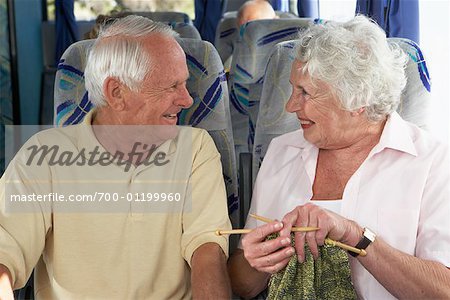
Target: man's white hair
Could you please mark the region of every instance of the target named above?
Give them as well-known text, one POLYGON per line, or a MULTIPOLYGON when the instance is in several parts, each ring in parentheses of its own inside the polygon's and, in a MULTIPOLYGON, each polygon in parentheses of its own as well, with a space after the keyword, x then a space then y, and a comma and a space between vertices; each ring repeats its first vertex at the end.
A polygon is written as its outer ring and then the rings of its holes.
POLYGON ((401 93, 406 84, 405 69, 407 58, 403 51, 398 47, 388 44, 385 33, 375 22, 363 16, 357 16, 347 23, 328 22, 324 24, 314 25, 300 33, 300 43, 296 50, 298 60, 304 63, 303 72, 308 72, 311 78, 320 80, 328 84, 332 89, 341 103, 343 110, 354 111, 364 107, 370 121, 381 121, 388 115, 395 111, 400 101, 401 93))
POLYGON ((101 29, 98 37, 94 43, 89 53, 85 71, 85 85, 88 92, 90 101, 97 107, 102 106, 106 104, 105 98, 103 94, 103 83, 107 77, 114 77, 134 91, 138 91, 146 75, 151 71, 152 63, 152 58, 143 46, 142 39, 152 34, 160 34, 167 37, 177 37, 178 35, 171 27, 162 23, 153 21, 144 17, 132 15, 116 20, 110 25, 101 29))

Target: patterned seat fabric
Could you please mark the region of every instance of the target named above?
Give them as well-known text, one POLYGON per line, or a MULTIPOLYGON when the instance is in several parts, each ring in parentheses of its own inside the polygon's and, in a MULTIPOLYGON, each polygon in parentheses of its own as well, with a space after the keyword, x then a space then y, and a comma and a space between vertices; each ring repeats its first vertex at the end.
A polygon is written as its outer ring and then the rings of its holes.
MULTIPOLYGON (((233 52, 235 40, 237 39, 238 35, 238 30, 236 26, 237 11, 231 11, 225 13, 222 18, 219 22, 216 32, 216 36, 214 44, 225 67, 227 62, 231 63, 231 57, 233 52)), ((295 15, 288 12, 276 11, 277 16, 280 18, 298 18, 295 15)))
POLYGON ((274 46, 280 42, 293 39, 297 37, 299 30, 310 25, 310 19, 303 19, 297 18, 292 19, 255 20, 247 23, 240 28, 240 35, 236 42, 230 72, 230 100, 232 104, 230 108, 232 121, 235 144, 238 150, 251 151, 254 139, 254 129, 258 115, 259 109, 259 105, 266 67, 270 54, 274 46))
MULTIPOLYGON (((260 103, 260 108, 259 115, 256 127, 255 140, 255 144, 253 150, 253 178, 255 178, 271 140, 276 137, 285 133, 299 129, 300 125, 295 114, 292 114, 285 111, 285 106, 290 96, 292 89, 290 85, 289 80, 291 65, 295 57, 294 48, 298 41, 288 41, 276 45, 270 56, 260 103)), ((407 84, 401 95, 401 101, 397 109, 397 111, 405 120, 415 124, 423 129, 427 129, 429 120, 429 113, 431 97, 430 91, 431 87, 430 82, 430 78, 425 59, 420 49, 417 44, 410 40, 401 38, 388 38, 388 42, 400 46, 409 58, 406 69, 407 84)))
MULTIPOLYGON (((185 52, 190 76, 187 83, 187 87, 194 101, 192 107, 181 112, 179 116, 179 124, 192 126, 206 129, 212 137, 221 155, 224 179, 226 186, 228 200, 229 214, 235 226, 238 219, 238 210, 237 178, 234 145, 232 134, 228 98, 228 90, 222 64, 218 55, 212 44, 200 40, 179 38, 178 41, 185 52)), ((58 66, 55 83, 55 101, 54 105, 55 121, 56 126, 65 126, 80 123, 84 117, 93 107, 84 85, 84 72, 88 52, 93 43, 92 39, 75 43, 66 50, 58 66)))

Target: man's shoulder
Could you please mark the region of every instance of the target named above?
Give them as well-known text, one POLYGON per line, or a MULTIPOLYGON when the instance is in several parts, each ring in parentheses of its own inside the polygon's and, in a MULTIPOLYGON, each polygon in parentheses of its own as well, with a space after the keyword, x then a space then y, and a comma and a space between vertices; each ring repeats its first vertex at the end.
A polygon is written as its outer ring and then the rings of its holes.
POLYGON ((56 144, 60 146, 77 144, 75 143, 79 138, 81 132, 80 129, 81 126, 87 126, 82 124, 76 124, 78 125, 73 125, 65 127, 50 128, 38 132, 30 138, 29 142, 33 142, 41 144, 56 144))
POLYGON ((185 126, 181 126, 180 129, 180 138, 184 140, 189 138, 193 145, 199 145, 203 144, 207 140, 211 139, 211 137, 207 130, 204 129, 185 126))

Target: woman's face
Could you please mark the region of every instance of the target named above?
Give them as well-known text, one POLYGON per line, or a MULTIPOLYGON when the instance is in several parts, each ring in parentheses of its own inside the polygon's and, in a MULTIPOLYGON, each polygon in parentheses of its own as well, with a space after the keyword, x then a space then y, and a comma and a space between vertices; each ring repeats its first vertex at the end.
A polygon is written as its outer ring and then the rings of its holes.
POLYGON ((290 76, 290 82, 293 88, 291 96, 286 105, 286 110, 297 115, 304 133, 305 139, 319 148, 324 149, 339 149, 351 146, 363 137, 365 130, 369 124, 362 108, 357 112, 351 112, 341 109, 339 101, 328 84, 318 80, 312 81, 308 73, 303 74, 302 69, 303 63, 296 59, 293 63, 290 76))

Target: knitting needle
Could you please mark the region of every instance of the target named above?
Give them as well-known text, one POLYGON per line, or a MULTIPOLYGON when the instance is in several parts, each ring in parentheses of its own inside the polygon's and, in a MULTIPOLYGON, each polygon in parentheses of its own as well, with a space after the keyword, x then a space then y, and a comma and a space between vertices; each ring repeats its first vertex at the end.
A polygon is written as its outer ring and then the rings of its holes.
MULTIPOLYGON (((250 232, 254 229, 235 229, 233 230, 219 230, 215 231, 215 234, 218 235, 237 234, 245 234, 250 232)), ((318 230, 320 228, 312 227, 292 227, 291 230, 293 232, 305 232, 318 230)))
MULTIPOLYGON (((291 232, 306 232, 319 230, 321 228, 315 227, 292 227, 291 230, 291 232)), ((267 223, 273 222, 274 220, 257 215, 253 214, 248 214, 253 218, 261 221, 267 223)))
MULTIPOLYGON (((363 249, 359 249, 340 242, 332 240, 333 239, 326 238, 325 241, 326 244, 334 246, 337 246, 341 248, 358 254, 362 256, 366 256, 367 252, 363 249)), ((258 220, 268 223, 273 222, 271 219, 260 216, 253 214, 248 214, 252 217, 258 220)), ((315 228, 313 227, 305 227, 308 228, 315 228)), ((292 229, 296 228, 297 227, 292 227, 292 229)))

